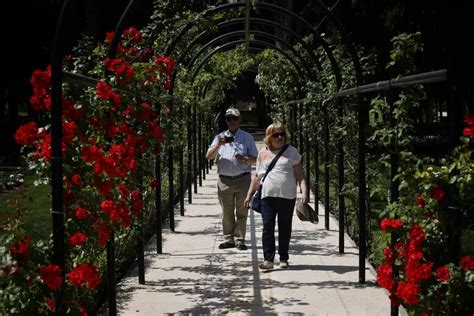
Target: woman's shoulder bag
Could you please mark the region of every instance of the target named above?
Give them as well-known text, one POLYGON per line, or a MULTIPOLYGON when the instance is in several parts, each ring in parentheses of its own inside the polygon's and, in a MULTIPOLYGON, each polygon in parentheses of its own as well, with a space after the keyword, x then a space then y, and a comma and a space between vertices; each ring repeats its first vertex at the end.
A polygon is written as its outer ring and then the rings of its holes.
POLYGON ((290 145, 286 144, 283 147, 273 159, 270 164, 263 178, 262 179, 260 184, 251 201, 250 205, 252 210, 256 212, 261 213, 261 194, 263 181, 264 181, 267 175, 275 165, 278 160, 283 153, 288 147, 290 145))

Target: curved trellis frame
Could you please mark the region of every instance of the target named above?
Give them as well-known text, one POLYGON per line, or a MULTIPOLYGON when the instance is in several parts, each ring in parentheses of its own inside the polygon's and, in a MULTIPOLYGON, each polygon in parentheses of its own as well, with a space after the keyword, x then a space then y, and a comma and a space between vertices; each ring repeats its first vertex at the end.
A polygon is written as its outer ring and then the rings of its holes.
MULTIPOLYGON (((57 26, 52 53, 52 76, 51 80, 52 114, 51 126, 52 150, 52 205, 54 252, 53 259, 60 267, 64 268, 64 213, 62 201, 63 186, 62 181, 62 171, 63 165, 61 148, 62 138, 61 103, 62 91, 62 58, 64 54, 64 48, 62 44, 67 35, 67 16, 70 12, 72 1, 65 0, 57 26)), ((322 47, 330 61, 337 81, 336 87, 339 91, 341 85, 341 79, 338 64, 331 52, 326 42, 322 39, 309 22, 290 11, 275 5, 264 3, 255 3, 255 9, 264 9, 286 15, 300 22, 313 34, 317 44, 322 47)), ((362 85, 362 73, 357 55, 348 35, 344 32, 340 20, 318 0, 317 5, 336 26, 342 37, 353 62, 357 83, 362 85)), ((364 130, 360 129, 359 155, 360 169, 360 192, 359 196, 360 206, 360 225, 364 228, 365 216, 365 155, 363 146, 365 139, 364 130)), ((119 42, 119 38, 124 28, 127 17, 134 6, 134 0, 130 0, 117 25, 108 56, 114 57, 119 42)), ((110 265, 108 278, 109 313, 116 314, 115 297, 115 267, 110 265)), ((170 55, 183 36, 194 26, 194 22, 189 22, 167 48, 165 55, 170 55)), ((244 2, 223 5, 206 11, 202 17, 208 17, 218 12, 245 6, 244 2)), ((172 150, 168 157, 170 184, 170 201, 173 201, 173 191, 172 150)), ((359 126, 363 126, 365 122, 365 108, 359 107, 359 126)), ((360 265, 365 271, 365 251, 360 252, 360 265)), ((114 261, 113 254, 113 243, 108 248, 108 261, 114 261)), ((264 22, 252 17, 251 22, 265 24, 272 24, 276 27, 275 22, 264 22)), ((258 44, 264 43, 264 46, 270 47, 269 43, 255 40, 248 40, 249 43, 258 44)), ((315 55, 304 44, 303 46, 314 60, 315 55)), ((59 291, 58 303, 60 307, 62 302, 61 297, 63 292, 59 291)), ((360 275, 360 281, 365 283, 365 276, 363 271, 360 275)), ((243 22, 244 20, 229 21, 227 25, 243 22)), ((144 283, 144 278, 140 277, 140 283, 144 283)), ((294 60, 296 69, 300 68, 294 60)), ((365 228, 360 233, 365 235, 365 228)), ((285 56, 291 63, 292 59, 285 56)), ((139 274, 141 276, 144 270, 141 270, 139 274)), ((306 63, 302 57, 302 64, 306 63)), ((250 31, 256 34, 259 31, 250 31)), ((281 24, 279 29, 284 29, 281 24)), ((273 39, 270 35, 264 35, 273 39)))
MULTIPOLYGON (((359 233, 361 244, 359 258, 359 279, 361 283, 365 282, 365 258, 366 254, 365 241, 365 232, 366 212, 365 197, 366 199, 365 176, 366 171, 365 164, 365 129, 367 108, 359 104, 358 113, 359 139, 359 233)), ((327 44, 307 21, 290 11, 274 5, 263 3, 257 3, 254 7, 266 9, 289 16, 300 22, 310 30, 317 42, 323 49, 326 53, 334 73, 336 82, 336 92, 340 90, 342 85, 342 80, 338 64, 327 44)), ((340 22, 335 15, 320 2, 318 1, 317 6, 335 25, 342 37, 350 56, 354 66, 356 81, 358 85, 362 83, 362 75, 360 63, 350 38, 344 30, 340 22)), ((343 142, 340 136, 337 141, 338 163, 338 186, 340 191, 344 185, 344 159, 343 142)), ((325 226, 329 230, 329 167, 330 160, 326 147, 325 161, 325 198, 326 220, 325 226)), ((341 253, 344 252, 344 238, 343 233, 344 229, 345 203, 341 192, 339 192, 339 209, 340 223, 339 249, 341 253)), ((184 35, 194 26, 195 22, 189 22, 174 39, 166 50, 166 54, 170 54, 184 35)), ((235 3, 233 4, 223 5, 207 11, 203 13, 204 18, 217 12, 232 8, 245 5, 245 3, 235 3)), ((247 19, 236 19, 218 24, 218 28, 223 26, 237 24, 252 19, 247 16, 247 19)), ((343 117, 343 104, 338 99, 337 104, 337 114, 339 118, 343 117)), ((329 142, 329 133, 328 126, 325 126, 325 145, 327 146, 329 142)), ((202 32, 192 41, 193 45, 197 41, 197 38, 205 37, 206 32, 202 32)), ((310 53, 311 58, 315 55, 310 53)), ((247 32, 256 32, 248 30, 247 32)))
MULTIPOLYGON (((310 74, 305 75, 303 71, 296 61, 288 54, 283 50, 277 46, 273 44, 267 42, 256 40, 250 40, 249 43, 259 45, 261 46, 271 48, 277 51, 282 55, 292 64, 296 71, 301 81, 306 78, 310 79, 310 74)), ((236 40, 225 44, 216 48, 206 55, 196 67, 193 71, 192 76, 193 82, 202 67, 207 63, 209 59, 217 53, 228 48, 233 48, 237 45, 245 43, 245 40, 236 40)), ((195 62, 195 58, 187 65, 190 70, 195 62)))
MULTIPOLYGON (((303 70, 304 69, 307 74, 307 78, 311 80, 316 80, 316 75, 311 72, 311 68, 300 54, 288 43, 279 39, 275 36, 271 34, 263 32, 252 31, 252 34, 258 35, 266 39, 274 40, 288 47, 292 52, 301 62, 304 66, 303 70)), ((222 40, 236 36, 243 35, 245 34, 245 31, 235 31, 233 32, 227 33, 219 36, 207 43, 194 55, 186 66, 186 68, 190 69, 198 57, 203 54, 206 49, 216 43, 222 40)), ((243 43, 247 42, 264 44, 265 42, 261 40, 243 40, 242 44, 243 43)), ((282 50, 275 45, 268 42, 268 46, 281 52, 282 50)), ((286 54, 286 59, 290 55, 286 54)))
MULTIPOLYGON (((274 29, 278 29, 282 30, 291 35, 302 45, 305 50, 310 56, 319 70, 322 68, 318 58, 314 53, 312 49, 304 40, 300 35, 289 28, 285 26, 270 20, 258 18, 249 18, 250 25, 264 25, 273 27, 274 29)), ((208 36, 216 32, 208 31, 206 30, 195 37, 178 61, 179 62, 187 56, 190 51, 196 44, 204 42, 208 36)), ((218 32, 223 28, 230 26, 244 24, 246 20, 243 18, 238 18, 227 21, 222 22, 217 24, 218 32)), ((278 41, 282 41, 282 39, 277 37, 276 40, 278 41)), ((253 33, 253 30, 248 31, 253 33)), ((266 33, 272 35, 274 34, 266 33)))

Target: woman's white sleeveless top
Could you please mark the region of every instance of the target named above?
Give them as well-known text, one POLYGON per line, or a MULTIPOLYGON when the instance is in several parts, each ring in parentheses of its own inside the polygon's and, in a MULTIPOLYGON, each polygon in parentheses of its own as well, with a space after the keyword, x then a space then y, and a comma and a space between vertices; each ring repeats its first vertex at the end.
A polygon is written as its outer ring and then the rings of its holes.
MULTIPOLYGON (((296 199, 296 179, 293 167, 301 161, 301 156, 297 149, 290 145, 281 156, 274 167, 268 174, 263 183, 261 198, 270 197, 276 197, 288 199, 296 199)), ((262 179, 273 158, 280 150, 272 151, 273 155, 257 163, 257 173, 260 179, 262 179)))

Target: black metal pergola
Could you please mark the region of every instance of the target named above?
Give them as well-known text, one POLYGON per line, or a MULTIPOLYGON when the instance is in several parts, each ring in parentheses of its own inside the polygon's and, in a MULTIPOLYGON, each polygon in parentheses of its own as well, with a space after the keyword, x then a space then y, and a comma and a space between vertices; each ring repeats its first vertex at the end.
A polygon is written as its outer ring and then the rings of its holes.
MULTIPOLYGON (((342 79, 340 66, 329 45, 312 24, 289 10, 275 5, 262 2, 255 3, 253 7, 247 1, 222 5, 203 12, 202 17, 207 19, 217 13, 245 7, 245 18, 232 18, 217 24, 217 30, 204 30, 193 38, 184 54, 180 55, 177 62, 192 72, 193 81, 205 64, 217 53, 234 49, 238 44, 245 44, 249 54, 257 54, 264 49, 273 49, 283 56, 293 67, 301 80, 317 80, 321 66, 319 58, 328 58, 334 75, 336 90, 334 94, 341 93, 342 79), (284 24, 259 15, 265 11, 292 19, 313 36, 314 44, 308 44, 294 31, 284 24), (259 30, 259 26, 269 27, 289 35, 301 45, 310 58, 311 64, 293 48, 293 43, 283 39, 270 32, 259 30), (326 56, 318 56, 315 52, 319 46, 326 56), (228 27, 237 28, 241 26, 241 30, 226 31, 228 27), (199 49, 193 53, 192 48, 198 45, 199 49), (290 51, 282 50, 281 45, 290 51)), ((64 268, 65 263, 64 244, 64 209, 62 200, 63 190, 61 114, 62 81, 67 80, 93 83, 94 79, 62 72, 62 59, 65 52, 62 43, 68 35, 68 30, 73 20, 71 9, 73 0, 65 0, 58 23, 52 55, 52 119, 51 123, 52 147, 52 206, 54 249, 53 262, 64 268)), ((187 185, 190 204, 192 200, 192 184, 197 192, 197 178, 206 173, 201 171, 204 167, 202 162, 203 146, 200 123, 188 131, 188 165, 184 166, 184 150, 174 150, 171 146, 167 150, 169 214, 170 229, 174 232, 174 199, 176 195, 174 181, 174 160, 177 154, 179 166, 178 170, 179 176, 178 193, 181 215, 184 215, 184 190, 187 185), (187 180, 184 174, 186 169, 188 174, 187 180)), ((366 237, 366 210, 365 129, 368 107, 359 99, 358 116, 359 142, 359 283, 365 283, 366 237)), ((340 33, 353 65, 357 86, 362 85, 363 79, 360 63, 349 35, 345 31, 337 17, 321 1, 315 1, 316 6, 340 33)), ((110 315, 116 314, 115 284, 114 246, 113 235, 107 245, 107 260, 108 264, 107 287, 110 315)), ((137 1, 131 0, 126 8, 117 24, 108 56, 114 57, 129 15, 137 1)), ((162 210, 161 205, 162 193, 160 185, 156 190, 155 202, 156 212, 157 252, 162 253, 162 210)), ((310 158, 312 153, 314 159, 316 182, 319 182, 319 144, 313 143, 313 152, 309 145, 309 136, 301 129, 300 143, 310 158)), ((185 26, 167 47, 164 55, 174 55, 179 43, 188 40, 184 37, 193 27, 197 27, 195 22, 190 22, 185 26)), ((344 161, 343 140, 340 136, 337 141, 338 177, 339 191, 344 185, 344 161)), ((344 196, 339 192, 339 252, 344 253, 344 196)), ((325 189, 326 229, 329 229, 329 155, 326 147, 325 162, 325 189)), ((138 239, 139 283, 145 283, 143 249, 143 239, 138 239)), ((193 107, 188 107, 188 115, 193 117, 195 122, 201 122, 194 102, 193 107)), ((161 181, 161 157, 155 159, 155 172, 157 179, 161 181)), ((342 118, 344 113, 342 101, 337 100, 337 116, 342 118)), ((329 129, 326 123, 323 145, 327 146, 329 141, 329 129)), ((207 88, 196 93, 196 97, 204 97, 207 88)), ((317 209, 320 192, 315 192, 315 204, 317 209)), ((173 98, 169 97, 168 107, 173 108, 173 98)), ((306 162, 307 175, 309 179, 309 157, 306 162)), ((303 110, 304 102, 295 101, 303 110)), ((324 110, 324 104, 320 103, 315 105, 324 110)), ((176 78, 175 72, 172 76, 173 84, 176 78)), ((169 93, 173 95, 172 88, 169 93)))

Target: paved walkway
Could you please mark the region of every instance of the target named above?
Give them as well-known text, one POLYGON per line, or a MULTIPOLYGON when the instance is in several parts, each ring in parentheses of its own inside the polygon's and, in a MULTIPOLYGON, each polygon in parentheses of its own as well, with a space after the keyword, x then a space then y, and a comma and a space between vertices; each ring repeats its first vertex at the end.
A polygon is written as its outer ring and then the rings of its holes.
MULTIPOLYGON (((259 214, 250 211, 247 227, 248 251, 233 249, 219 250, 218 245, 221 241, 221 212, 216 193, 217 176, 214 167, 198 189, 199 193, 193 195, 193 204, 185 203, 185 216, 181 217, 177 211, 175 232, 164 232, 163 254, 156 254, 156 241, 151 239, 146 248, 146 285, 138 284, 137 268, 133 269, 117 286, 118 315, 328 315, 390 315, 390 303, 385 291, 375 285, 373 273, 367 263, 366 284, 358 284, 358 249, 346 235, 346 254, 338 254, 338 238, 337 223, 330 217, 330 231, 324 229, 324 217, 320 215, 320 225, 300 221, 295 215, 293 219, 293 232, 290 247, 290 269, 283 270, 276 267, 273 271, 264 273, 259 271, 258 264, 262 259, 261 236, 261 219, 259 214)), ((324 214, 322 205, 318 214, 324 214)))

